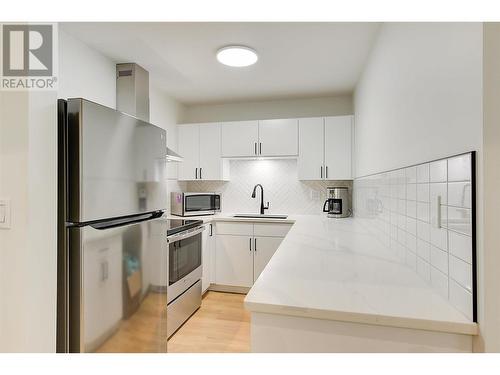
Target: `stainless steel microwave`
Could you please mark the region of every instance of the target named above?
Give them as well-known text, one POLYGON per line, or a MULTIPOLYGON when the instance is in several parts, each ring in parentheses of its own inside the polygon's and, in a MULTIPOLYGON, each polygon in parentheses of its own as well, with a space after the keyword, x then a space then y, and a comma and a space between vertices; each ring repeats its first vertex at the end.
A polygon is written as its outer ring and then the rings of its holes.
POLYGON ((193 192, 171 192, 171 214, 178 216, 188 216, 209 215, 213 215, 221 210, 221 193, 193 192))

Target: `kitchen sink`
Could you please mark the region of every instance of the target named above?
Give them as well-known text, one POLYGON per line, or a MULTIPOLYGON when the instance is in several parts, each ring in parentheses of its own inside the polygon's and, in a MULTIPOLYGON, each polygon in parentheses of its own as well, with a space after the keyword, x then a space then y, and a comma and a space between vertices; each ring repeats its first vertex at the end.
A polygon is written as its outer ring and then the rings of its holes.
POLYGON ((261 214, 236 214, 232 216, 236 218, 253 218, 272 219, 287 219, 288 216, 286 215, 281 215, 261 214))

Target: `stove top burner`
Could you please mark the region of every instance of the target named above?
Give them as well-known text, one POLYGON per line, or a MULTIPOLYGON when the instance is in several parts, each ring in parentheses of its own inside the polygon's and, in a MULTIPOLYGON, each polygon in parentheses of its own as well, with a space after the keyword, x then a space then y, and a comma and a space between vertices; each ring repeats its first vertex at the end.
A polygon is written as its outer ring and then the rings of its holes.
POLYGON ((167 222, 167 236, 169 236, 189 229, 194 228, 203 224, 203 220, 196 220, 190 219, 192 220, 185 219, 187 220, 181 219, 168 219, 167 222))

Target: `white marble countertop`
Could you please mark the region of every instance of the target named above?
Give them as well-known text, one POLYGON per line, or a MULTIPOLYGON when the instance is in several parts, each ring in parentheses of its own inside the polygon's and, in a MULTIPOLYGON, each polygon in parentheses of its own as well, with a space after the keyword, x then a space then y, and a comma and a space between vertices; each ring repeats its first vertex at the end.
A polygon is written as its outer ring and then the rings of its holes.
POLYGON ((276 222, 295 223, 245 299, 245 307, 251 311, 350 322, 473 335, 478 333, 478 324, 471 322, 421 279, 414 271, 400 263, 395 252, 385 246, 367 231, 360 221, 353 218, 329 219, 323 215, 291 215, 286 219, 260 219, 234 218, 231 213, 196 217, 207 223, 213 221, 276 222))
POLYGON ((339 219, 329 219, 321 215, 292 216, 295 223, 245 299, 245 306, 251 311, 371 324, 473 335, 477 334, 477 324, 471 322, 431 288, 412 270, 398 262, 395 252, 387 248, 367 231, 360 221, 353 218, 339 219))
MULTIPOLYGON (((192 219, 197 219, 201 220, 205 223, 209 223, 215 221, 232 221, 247 222, 270 223, 286 223, 291 224, 295 223, 295 215, 288 215, 286 219, 254 218, 244 218, 234 217, 235 214, 231 213, 218 213, 220 214, 211 215, 195 216, 183 217, 172 215, 163 216, 167 219, 183 219, 187 220, 192 219)), ((315 216, 314 214, 310 216, 315 216)))

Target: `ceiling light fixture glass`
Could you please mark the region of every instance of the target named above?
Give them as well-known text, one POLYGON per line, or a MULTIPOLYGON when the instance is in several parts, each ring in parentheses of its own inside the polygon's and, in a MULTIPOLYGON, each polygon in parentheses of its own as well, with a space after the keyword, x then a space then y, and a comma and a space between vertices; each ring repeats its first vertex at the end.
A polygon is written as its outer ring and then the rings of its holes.
POLYGON ((224 47, 218 50, 217 55, 217 60, 221 63, 228 66, 235 67, 243 67, 252 65, 257 62, 258 58, 256 51, 248 47, 236 45, 224 47))

